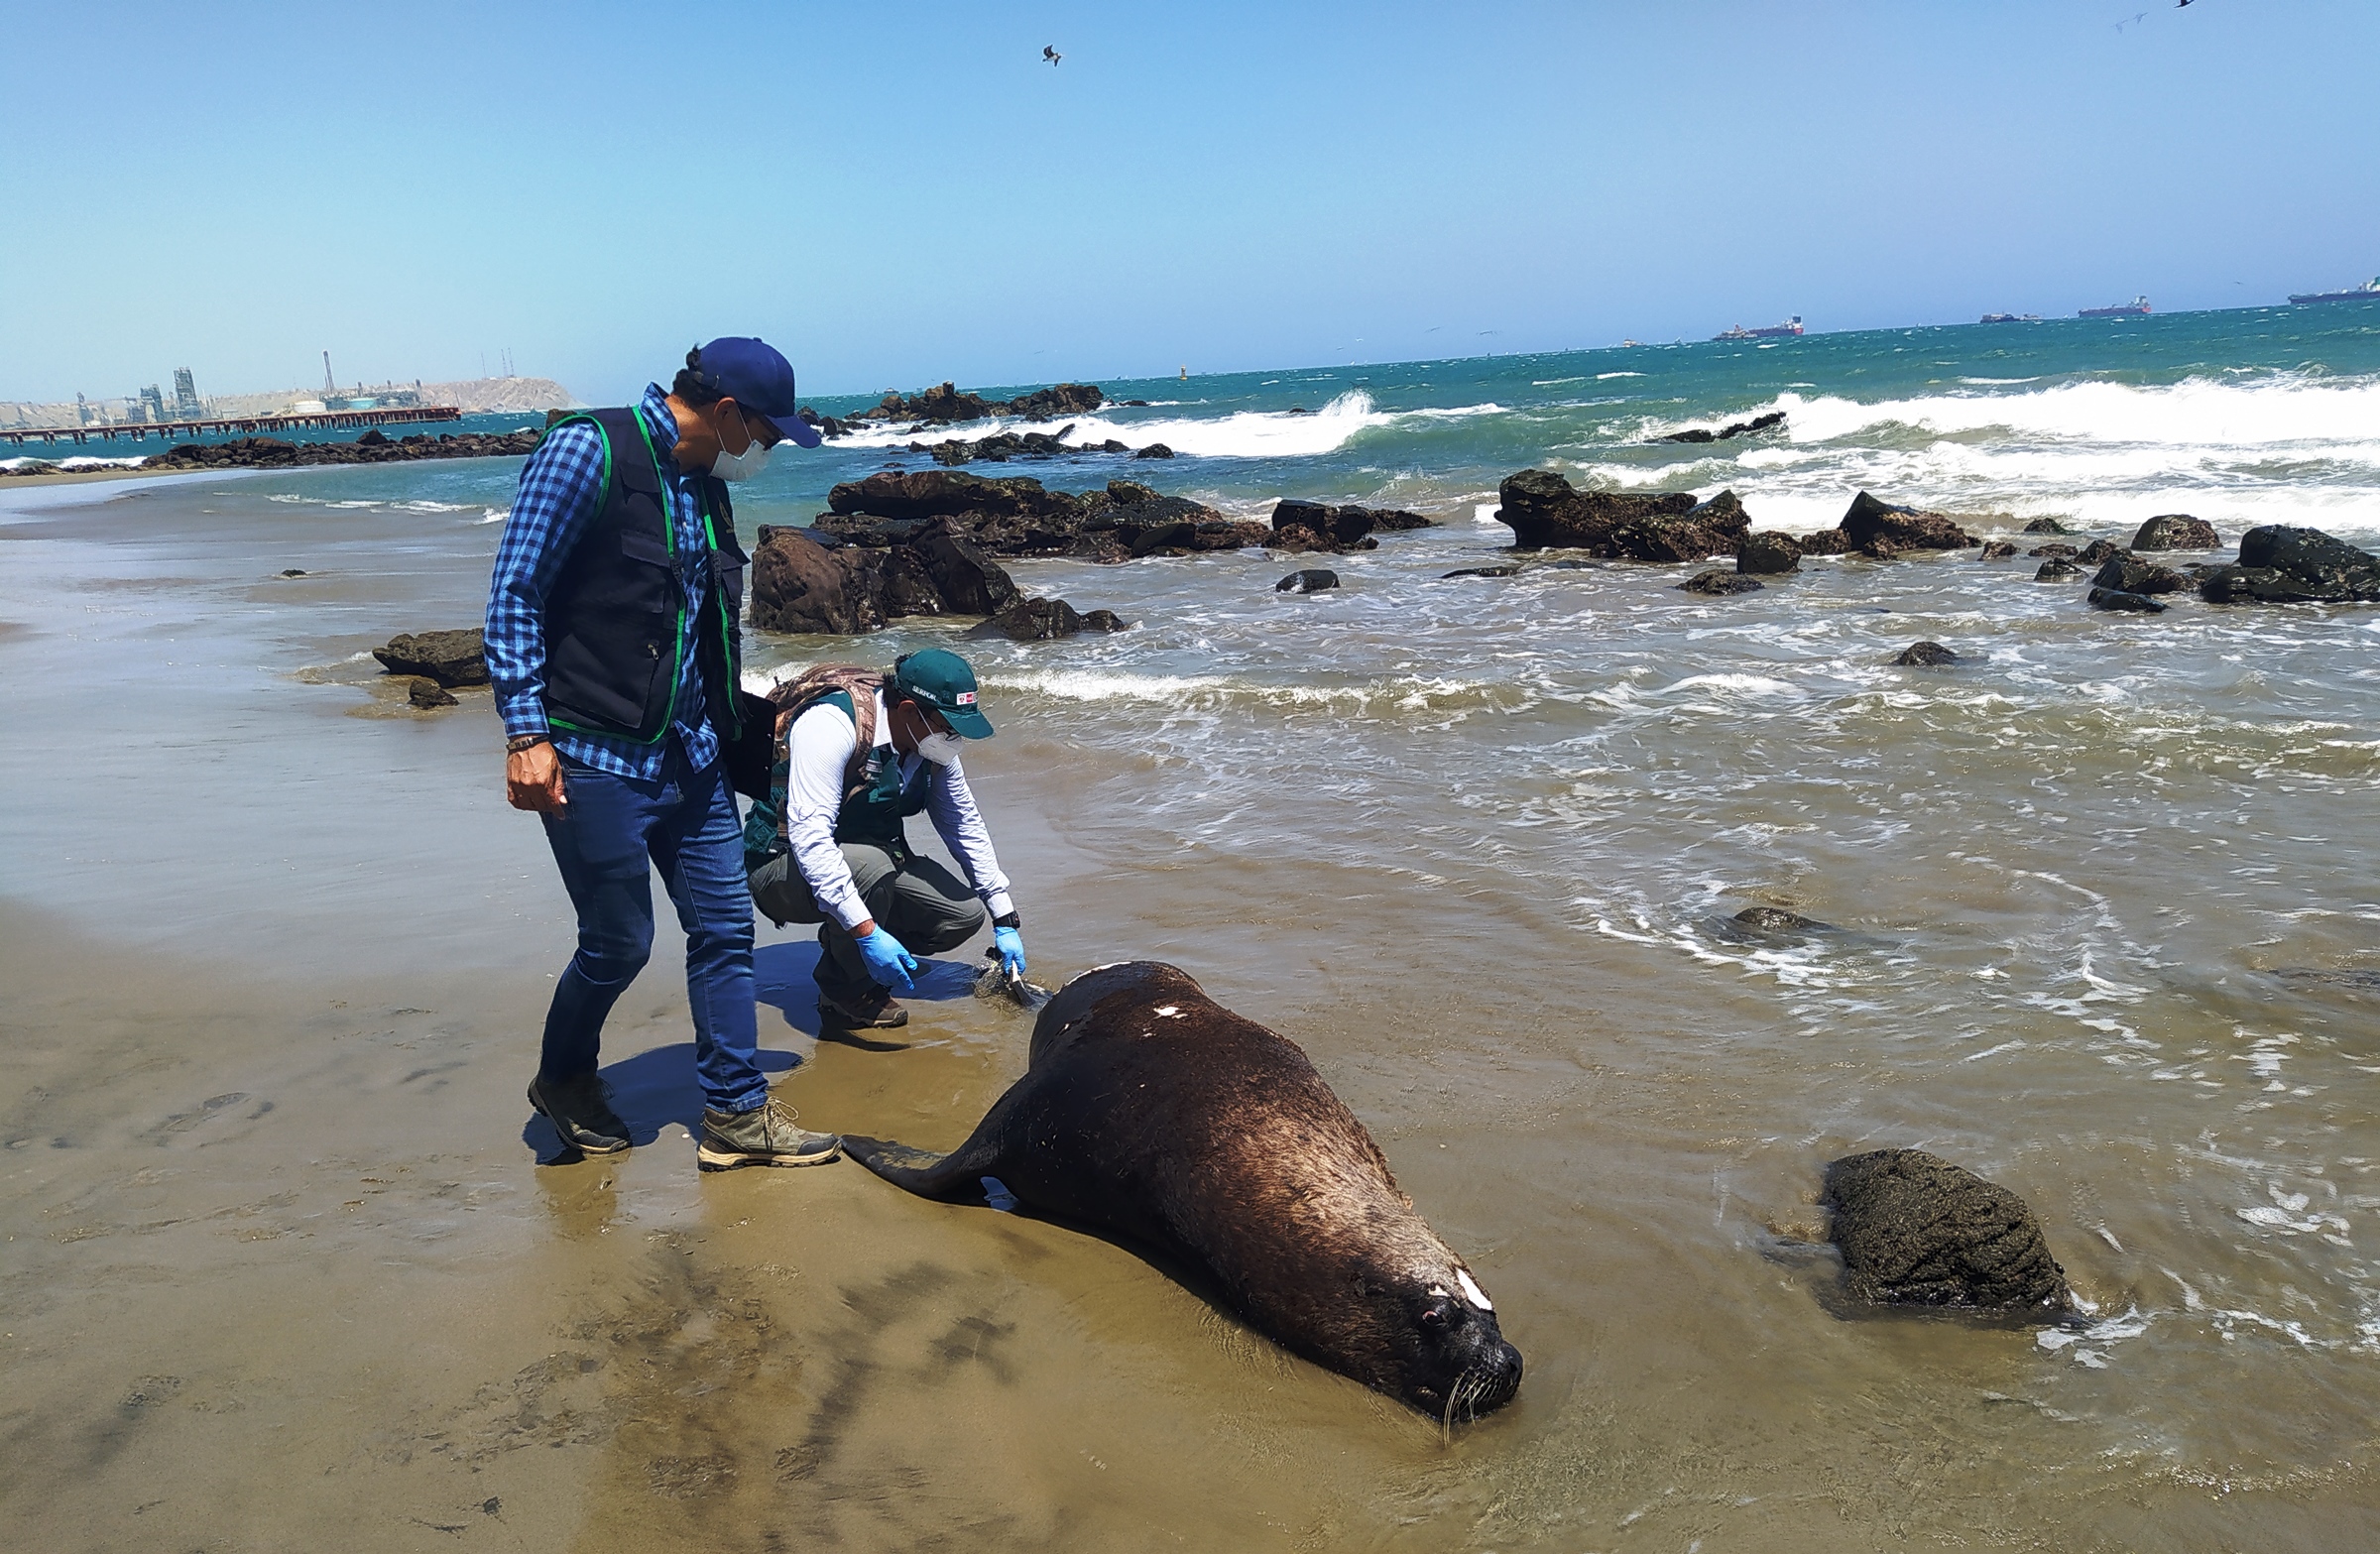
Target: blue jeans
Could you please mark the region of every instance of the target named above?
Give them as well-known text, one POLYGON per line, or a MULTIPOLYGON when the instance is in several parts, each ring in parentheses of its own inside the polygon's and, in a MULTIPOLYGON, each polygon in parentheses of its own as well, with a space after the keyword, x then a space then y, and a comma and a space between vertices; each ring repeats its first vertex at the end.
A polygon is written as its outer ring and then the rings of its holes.
POLYGON ((709 1108, 739 1113, 766 1102, 767 1082, 757 1062, 752 902, 743 865, 741 824, 723 759, 692 771, 673 739, 661 777, 647 782, 563 761, 566 806, 542 819, 563 882, 577 912, 580 944, 558 983, 544 1028, 540 1073, 556 1080, 592 1072, 597 1066, 602 1026, 612 1007, 649 960, 654 920, 649 871, 658 867, 687 937, 686 972, 699 1081, 709 1108))

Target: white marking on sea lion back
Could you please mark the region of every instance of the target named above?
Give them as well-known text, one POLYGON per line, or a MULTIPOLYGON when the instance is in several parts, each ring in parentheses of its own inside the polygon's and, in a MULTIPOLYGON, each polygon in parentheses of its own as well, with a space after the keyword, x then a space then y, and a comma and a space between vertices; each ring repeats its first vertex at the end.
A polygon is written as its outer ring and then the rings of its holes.
POLYGON ((1467 1270, 1458 1268, 1455 1273, 1468 1299, 1482 1310, 1492 1312, 1493 1308, 1492 1304, 1467 1270))
POLYGON ((1177 1006, 1168 1005, 1158 1009, 1153 1013, 1159 1017, 1183 1017, 1177 1006))

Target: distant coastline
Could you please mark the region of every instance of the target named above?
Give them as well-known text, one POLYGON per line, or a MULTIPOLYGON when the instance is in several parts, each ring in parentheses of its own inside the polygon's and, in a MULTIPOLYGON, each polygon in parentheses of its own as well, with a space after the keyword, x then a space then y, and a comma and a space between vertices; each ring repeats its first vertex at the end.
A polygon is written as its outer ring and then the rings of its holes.
MULTIPOLYGON (((377 386, 404 390, 424 405, 451 406, 467 415, 533 413, 585 407, 568 389, 553 380, 529 377, 502 377, 377 386)), ((141 400, 135 395, 77 404, 73 402, 0 401, 0 427, 48 428, 83 425, 147 423, 157 418, 140 414, 141 400)), ((288 413, 310 402, 320 402, 325 391, 318 387, 255 393, 204 396, 207 418, 232 418, 288 413)), ((359 386, 368 395, 375 390, 359 386)))

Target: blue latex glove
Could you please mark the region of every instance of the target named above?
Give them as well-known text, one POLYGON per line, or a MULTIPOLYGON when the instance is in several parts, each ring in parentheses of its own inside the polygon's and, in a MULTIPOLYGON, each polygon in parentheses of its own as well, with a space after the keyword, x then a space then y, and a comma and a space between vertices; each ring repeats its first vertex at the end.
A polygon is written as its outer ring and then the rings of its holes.
POLYGON ((1004 971, 1012 976, 1021 978, 1026 971, 1026 959, 1020 932, 1014 928, 1004 926, 995 926, 994 937, 1004 971))
POLYGON ((854 940, 872 977, 880 986, 902 991, 914 991, 910 974, 918 967, 916 960, 897 938, 880 925, 867 934, 854 940))

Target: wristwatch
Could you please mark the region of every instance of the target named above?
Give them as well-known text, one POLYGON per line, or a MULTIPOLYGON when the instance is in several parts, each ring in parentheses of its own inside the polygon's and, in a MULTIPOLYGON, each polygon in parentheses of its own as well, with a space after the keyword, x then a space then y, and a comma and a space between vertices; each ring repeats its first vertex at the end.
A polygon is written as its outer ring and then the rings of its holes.
POLYGON ((549 742, 549 735, 545 733, 536 733, 513 736, 507 739, 506 748, 508 754, 517 754, 533 748, 537 745, 549 742))

